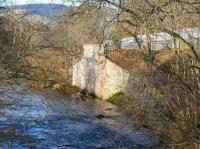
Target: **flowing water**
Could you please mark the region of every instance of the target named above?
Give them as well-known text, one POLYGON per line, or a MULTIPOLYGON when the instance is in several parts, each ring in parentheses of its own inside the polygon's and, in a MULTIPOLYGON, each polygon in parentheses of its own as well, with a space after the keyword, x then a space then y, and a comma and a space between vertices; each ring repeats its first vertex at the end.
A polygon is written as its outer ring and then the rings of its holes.
POLYGON ((105 149, 114 148, 112 149, 121 148, 125 149, 144 148, 155 148, 152 144, 152 136, 147 132, 139 131, 133 128, 132 123, 127 117, 123 115, 120 109, 107 102, 99 100, 79 101, 74 96, 66 97, 60 97, 50 91, 46 92, 42 91, 36 91, 14 86, 13 88, 9 87, 1 88, 0 109, 0 149, 69 149, 105 149))

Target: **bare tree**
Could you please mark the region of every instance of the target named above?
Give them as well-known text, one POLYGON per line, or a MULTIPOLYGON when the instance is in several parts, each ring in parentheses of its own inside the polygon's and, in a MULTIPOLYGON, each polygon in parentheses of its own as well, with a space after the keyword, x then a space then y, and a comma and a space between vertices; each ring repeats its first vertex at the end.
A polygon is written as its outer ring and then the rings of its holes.
POLYGON ((199 135, 200 133, 199 126, 200 108, 199 110, 200 85, 199 78, 200 74, 199 67, 200 63, 199 52, 190 41, 182 37, 180 33, 182 29, 195 27, 199 28, 200 24, 199 15, 200 1, 196 0, 115 0, 82 0, 80 6, 82 9, 81 13, 78 13, 80 19, 84 11, 88 13, 92 7, 99 8, 106 7, 115 9, 118 13, 114 13, 113 20, 109 20, 114 24, 111 29, 107 29, 106 34, 111 35, 109 31, 114 32, 114 28, 120 27, 121 33, 117 30, 115 35, 120 34, 118 37, 129 36, 137 37, 137 35, 146 35, 147 39, 145 48, 149 51, 143 53, 144 59, 147 63, 148 68, 146 71, 146 75, 141 75, 140 78, 143 77, 138 86, 142 86, 141 90, 137 88, 137 82, 134 83, 138 91, 131 90, 132 94, 129 100, 129 107, 131 104, 134 114, 141 113, 139 119, 143 119, 144 125, 149 127, 154 131, 157 136, 165 136, 162 141, 162 146, 169 147, 181 148, 187 146, 194 148, 199 148, 199 135), (174 40, 174 50, 168 51, 171 55, 169 60, 161 63, 163 57, 168 55, 166 51, 153 52, 151 48, 151 42, 150 34, 162 32, 169 34, 174 40), (181 47, 176 46, 176 42, 182 43, 181 47))

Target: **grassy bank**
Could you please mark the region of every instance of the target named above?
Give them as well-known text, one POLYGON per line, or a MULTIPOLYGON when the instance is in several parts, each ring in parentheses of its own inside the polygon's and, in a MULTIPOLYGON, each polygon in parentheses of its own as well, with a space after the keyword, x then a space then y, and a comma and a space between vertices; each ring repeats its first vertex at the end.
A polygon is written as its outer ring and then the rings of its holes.
POLYGON ((60 51, 52 49, 43 49, 36 53, 30 60, 29 58, 29 62, 32 68, 36 68, 35 69, 31 69, 30 75, 32 76, 29 78, 37 78, 34 80, 35 79, 28 80, 28 84, 32 87, 34 88, 49 89, 53 89, 63 94, 71 94, 78 91, 78 89, 72 86, 72 67, 73 61, 77 58, 79 54, 75 53, 65 53, 64 51, 60 51))
POLYGON ((126 113, 132 116, 137 126, 150 129, 155 135, 155 142, 160 145, 160 148, 199 148, 200 146, 200 76, 200 72, 198 66, 200 63, 190 56, 176 51, 162 51, 155 54, 152 60, 146 59, 149 55, 144 53, 144 57, 138 60, 146 63, 146 67, 142 68, 136 68, 135 72, 141 72, 132 74, 133 80, 132 88, 127 88, 123 97, 121 93, 115 95, 108 100, 118 105, 122 106, 126 113))

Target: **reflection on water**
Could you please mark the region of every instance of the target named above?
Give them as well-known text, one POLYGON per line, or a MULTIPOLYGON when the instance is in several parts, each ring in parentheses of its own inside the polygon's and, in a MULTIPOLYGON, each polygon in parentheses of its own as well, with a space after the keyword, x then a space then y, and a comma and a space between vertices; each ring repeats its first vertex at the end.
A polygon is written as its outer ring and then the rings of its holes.
POLYGON ((0 148, 7 149, 11 148, 16 149, 58 149, 73 148, 77 149, 110 148, 154 148, 151 144, 151 136, 147 133, 134 130, 126 117, 121 114, 118 108, 106 102, 98 100, 81 102, 76 100, 73 96, 64 98, 59 97, 51 92, 41 92, 29 90, 18 87, 13 88, 5 87, 0 89, 5 92, 1 95, 0 104, 0 148))

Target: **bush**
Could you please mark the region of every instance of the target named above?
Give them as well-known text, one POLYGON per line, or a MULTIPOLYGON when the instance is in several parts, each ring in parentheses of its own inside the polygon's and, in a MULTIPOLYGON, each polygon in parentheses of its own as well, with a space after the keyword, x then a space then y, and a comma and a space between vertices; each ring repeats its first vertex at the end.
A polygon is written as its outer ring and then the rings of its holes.
POLYGON ((125 95, 127 103, 124 107, 128 110, 127 111, 133 115, 137 125, 150 128, 155 135, 155 140, 160 146, 160 148, 200 148, 200 99, 199 101, 200 93, 200 73, 199 69, 193 66, 198 66, 198 62, 194 59, 192 57, 181 54, 175 54, 175 58, 168 61, 163 62, 162 64, 154 63, 151 69, 147 70, 145 74, 140 74, 140 77, 135 76, 135 81, 133 81, 133 86, 132 91, 129 90, 128 96, 125 95))

